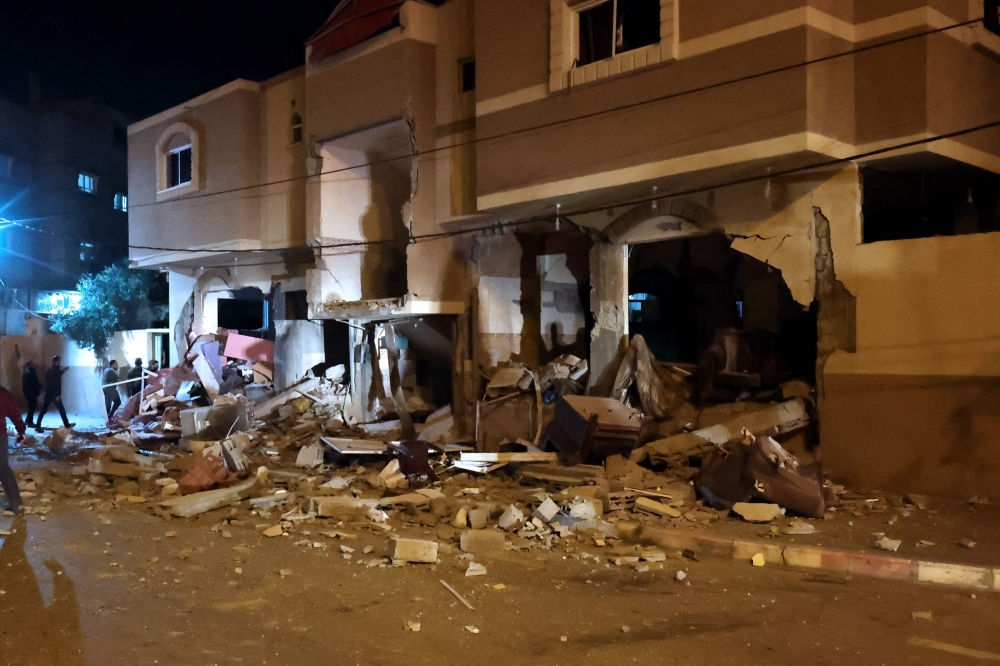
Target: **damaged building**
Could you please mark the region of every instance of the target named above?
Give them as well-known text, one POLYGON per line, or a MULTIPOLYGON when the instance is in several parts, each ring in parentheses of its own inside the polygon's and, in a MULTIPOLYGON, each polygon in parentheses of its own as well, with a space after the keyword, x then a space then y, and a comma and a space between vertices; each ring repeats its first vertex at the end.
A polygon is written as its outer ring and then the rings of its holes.
MULTIPOLYGON (((1000 480, 994 425, 1000 390, 1000 319, 991 303, 1000 241, 1000 39, 976 23, 943 29, 976 18, 982 3, 959 1, 774 0, 765 2, 666 0, 507 0, 342 0, 307 44, 304 66, 262 83, 238 80, 129 127, 130 244, 133 267, 169 272, 172 364, 219 332, 273 342, 273 354, 243 353, 261 380, 281 389, 342 364, 350 394, 344 414, 361 424, 394 416, 419 422, 450 405, 456 430, 486 451, 519 439, 561 450, 543 431, 558 407, 541 391, 609 397, 638 335, 661 371, 688 383, 687 406, 767 404, 805 395, 816 408, 818 431, 801 445, 835 480, 858 487, 957 495, 985 492, 1000 480)), ((661 436, 697 429, 698 414, 673 407, 656 420, 676 423, 661 436)))

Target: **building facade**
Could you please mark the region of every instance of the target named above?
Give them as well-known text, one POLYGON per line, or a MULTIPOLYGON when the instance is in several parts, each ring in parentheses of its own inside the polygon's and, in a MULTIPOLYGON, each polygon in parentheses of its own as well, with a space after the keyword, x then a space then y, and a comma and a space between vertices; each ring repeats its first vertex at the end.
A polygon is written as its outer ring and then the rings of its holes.
POLYGON ((823 462, 833 476, 858 486, 952 494, 983 492, 1000 480, 999 443, 991 434, 1000 386, 1000 317, 991 303, 1000 239, 1000 40, 979 23, 984 3, 971 0, 764 0, 750 4, 736 0, 448 0, 439 3, 344 0, 307 46, 305 66, 267 82, 234 82, 129 127, 130 234, 134 266, 170 271, 174 355, 183 354, 192 335, 222 327, 274 338, 279 375, 293 378, 321 359, 348 365, 359 417, 378 413, 386 324, 406 345, 400 359, 415 364, 404 387, 416 407, 449 404, 468 428, 485 372, 512 361, 535 367, 565 352, 590 359, 592 388, 606 385, 629 335, 641 332, 660 360, 719 369, 706 392, 739 389, 740 373, 771 380, 800 376, 817 385, 823 462))

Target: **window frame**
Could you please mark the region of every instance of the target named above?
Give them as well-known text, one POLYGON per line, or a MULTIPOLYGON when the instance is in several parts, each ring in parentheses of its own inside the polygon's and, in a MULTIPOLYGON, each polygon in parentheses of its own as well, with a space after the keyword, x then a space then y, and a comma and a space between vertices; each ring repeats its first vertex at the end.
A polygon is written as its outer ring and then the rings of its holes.
POLYGON ((201 156, 201 135, 189 122, 181 121, 172 124, 164 129, 155 147, 156 202, 179 198, 202 189, 201 156), (168 170, 170 154, 190 147, 191 163, 190 181, 170 186, 168 170), (176 148, 167 149, 171 142, 180 143, 176 148))
POLYGON ((167 151, 163 155, 166 162, 165 168, 166 170, 166 183, 168 186, 160 192, 168 192, 191 185, 193 181, 194 171, 193 167, 194 163, 193 145, 189 143, 167 151), (170 166, 170 162, 173 155, 178 154, 187 150, 190 154, 189 161, 189 177, 187 181, 179 181, 180 175, 178 172, 178 182, 170 186, 170 181, 172 173, 170 166))
POLYGON ((85 194, 92 195, 97 192, 98 176, 85 171, 81 171, 78 173, 77 190, 85 194), (89 180, 90 185, 89 190, 84 184, 89 180))
POLYGON ((302 143, 304 136, 304 125, 301 114, 294 112, 290 118, 291 140, 290 145, 294 146, 302 143))
POLYGON ((660 42, 620 53, 615 52, 615 46, 617 29, 616 18, 612 18, 612 57, 577 66, 580 49, 579 38, 579 19, 580 13, 614 0, 550 0, 550 67, 549 90, 553 92, 615 76, 638 69, 669 62, 675 60, 678 49, 677 38, 677 0, 659 0, 660 12, 660 42))
POLYGON ((476 60, 475 56, 471 56, 458 61, 459 68, 459 93, 463 94, 475 91, 477 83, 476 76, 476 60), (472 86, 466 89, 466 66, 472 65, 472 86))
POLYGON ((128 212, 128 197, 126 193, 116 192, 113 199, 114 210, 126 213, 128 212))

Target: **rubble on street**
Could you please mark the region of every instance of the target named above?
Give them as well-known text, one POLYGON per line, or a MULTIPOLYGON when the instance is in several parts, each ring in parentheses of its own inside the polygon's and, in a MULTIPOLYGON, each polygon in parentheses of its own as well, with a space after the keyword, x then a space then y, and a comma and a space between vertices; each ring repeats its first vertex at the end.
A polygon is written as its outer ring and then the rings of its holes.
MULTIPOLYGON (((72 498, 98 509, 145 510, 170 521, 216 512, 224 530, 252 529, 266 538, 289 537, 298 547, 339 549, 344 558, 380 567, 433 564, 446 557, 469 558, 462 566, 466 576, 484 575, 486 566, 471 559, 540 551, 578 552, 581 543, 604 550, 604 564, 646 571, 670 557, 698 560, 695 551, 671 553, 635 543, 646 525, 704 530, 744 522, 760 525, 762 536, 810 536, 822 531, 815 522, 839 511, 849 516, 898 510, 893 519, 929 509, 928 497, 854 493, 825 479, 817 461, 802 462, 781 443, 796 445, 811 424, 808 396, 723 404, 694 406, 688 399, 687 377, 656 361, 639 339, 623 362, 612 396, 584 395, 586 362, 566 356, 537 371, 515 366, 498 370, 488 382, 474 429, 466 434, 447 408, 428 412, 413 424, 415 439, 400 440, 399 410, 388 409, 380 422, 360 423, 348 416, 350 396, 343 367, 317 368, 285 391, 277 393, 242 340, 236 360, 225 356, 228 345, 209 335, 181 365, 164 371, 115 415, 116 427, 96 433, 57 432, 43 441, 29 441, 37 455, 70 463, 29 472, 21 484, 28 512, 44 518, 59 498, 72 498), (530 412, 496 430, 488 406, 521 398, 530 412), (384 539, 385 549, 361 552, 346 544, 364 531, 384 539), (525 436, 512 439, 500 433, 520 428, 525 436)), ((881 532, 871 539, 871 547, 896 552, 901 542, 881 532)))

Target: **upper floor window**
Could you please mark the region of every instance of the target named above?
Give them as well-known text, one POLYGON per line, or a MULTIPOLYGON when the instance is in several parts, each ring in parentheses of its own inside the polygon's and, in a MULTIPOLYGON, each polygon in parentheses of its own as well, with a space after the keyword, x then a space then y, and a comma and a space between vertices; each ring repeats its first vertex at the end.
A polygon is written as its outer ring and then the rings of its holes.
POLYGON ((128 198, 126 194, 120 193, 116 193, 114 196, 114 209, 123 212, 127 212, 128 208, 128 198))
POLYGON ((155 155, 156 165, 156 198, 157 202, 186 196, 201 189, 202 185, 203 169, 201 149, 201 134, 195 125, 183 121, 172 124, 164 129, 157 143, 155 155))
POLYGON ((95 176, 81 172, 78 176, 78 189, 81 191, 89 194, 95 192, 97 179, 95 176))
POLYGON ((172 150, 166 154, 167 164, 167 187, 170 188, 182 186, 190 183, 192 176, 192 148, 190 144, 172 150))
POLYGON ((296 144, 301 143, 303 136, 303 123, 300 114, 294 113, 291 118, 291 136, 292 144, 296 144))
POLYGON ((581 66, 650 45, 660 42, 660 0, 605 0, 595 5, 591 5, 578 12, 578 50, 577 64, 581 66))
POLYGON ((460 82, 461 92, 469 92, 474 90, 476 86, 476 71, 475 58, 465 60, 460 62, 460 82))

